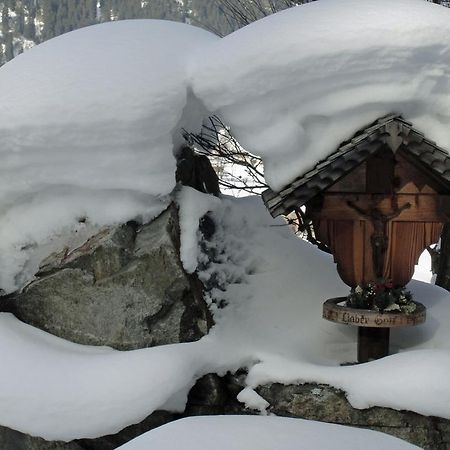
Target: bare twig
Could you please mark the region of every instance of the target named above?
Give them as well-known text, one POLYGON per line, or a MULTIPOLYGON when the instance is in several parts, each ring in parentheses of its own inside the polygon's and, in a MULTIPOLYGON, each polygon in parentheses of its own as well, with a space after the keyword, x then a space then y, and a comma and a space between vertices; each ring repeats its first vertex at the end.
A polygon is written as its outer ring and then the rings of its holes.
MULTIPOLYGON (((254 194, 259 194, 268 187, 264 180, 264 170, 263 163, 261 158, 245 150, 234 137, 229 127, 225 125, 218 116, 211 116, 207 120, 202 129, 199 133, 193 133, 183 130, 183 136, 190 146, 194 147, 197 152, 209 157, 219 177, 219 185, 227 189, 240 190, 254 194), (234 175, 233 170, 236 165, 243 169, 245 176, 234 175)), ((296 234, 312 243, 325 252, 330 253, 330 249, 323 243, 316 239, 312 220, 308 217, 302 209, 296 208, 293 217, 286 217, 287 224, 294 227, 296 234)))
POLYGON ((308 3, 315 0, 214 0, 214 1, 227 19, 229 26, 234 30, 247 25, 259 19, 282 10, 301 4, 308 3))
POLYGON ((289 223, 297 227, 296 233, 303 238, 319 248, 321 250, 328 253, 332 253, 331 252, 330 248, 324 243, 320 241, 316 238, 313 224, 311 220, 301 208, 296 208, 294 212, 295 216, 295 219, 288 219, 289 223))
POLYGON ((194 146, 198 152, 209 157, 218 172, 220 185, 229 189, 240 189, 246 192, 253 193, 260 193, 263 189, 267 188, 264 178, 263 163, 261 158, 245 150, 234 137, 229 128, 221 120, 218 116, 210 116, 204 125, 200 133, 193 133, 183 130, 184 137, 189 144, 194 146), (232 169, 237 166, 241 167, 246 176, 235 175, 232 169))

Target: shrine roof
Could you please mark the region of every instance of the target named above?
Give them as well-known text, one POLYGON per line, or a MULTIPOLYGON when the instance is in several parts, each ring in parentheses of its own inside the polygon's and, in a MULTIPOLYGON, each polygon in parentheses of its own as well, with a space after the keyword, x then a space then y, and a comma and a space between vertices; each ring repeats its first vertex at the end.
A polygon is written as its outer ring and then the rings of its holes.
POLYGON ((424 134, 414 128, 411 123, 405 120, 400 116, 393 114, 379 119, 367 127, 359 131, 349 140, 342 143, 337 150, 324 159, 318 162, 312 169, 298 177, 288 185, 278 192, 268 189, 262 193, 263 200, 272 215, 276 216, 289 213, 295 208, 303 205, 321 192, 330 187, 380 149, 383 144, 387 144, 394 152, 401 146, 404 153, 410 160, 438 182, 450 190, 450 155, 434 142, 425 138, 424 134))

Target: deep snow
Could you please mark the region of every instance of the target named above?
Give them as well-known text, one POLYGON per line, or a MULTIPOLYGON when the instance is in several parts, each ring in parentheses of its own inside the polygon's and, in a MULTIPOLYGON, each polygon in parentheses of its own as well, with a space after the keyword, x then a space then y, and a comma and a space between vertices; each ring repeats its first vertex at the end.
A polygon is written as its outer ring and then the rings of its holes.
POLYGON ((334 151, 342 141, 349 139, 358 129, 389 113, 401 114, 429 137, 445 148, 450 148, 450 70, 450 10, 421 0, 322 0, 283 11, 253 23, 198 51, 198 57, 191 63, 194 91, 207 107, 229 125, 243 147, 264 158, 266 180, 275 191, 307 170, 323 157, 334 151))
POLYGON ((179 201, 198 202, 197 211, 202 212, 201 203, 208 206, 217 224, 217 231, 210 245, 217 249, 217 258, 208 264, 200 251, 196 252, 200 262, 200 275, 205 282, 212 276, 221 283, 221 288, 209 291, 209 299, 217 323, 208 336, 197 342, 164 346, 126 352, 76 345, 57 338, 22 323, 9 314, 0 314, 0 354, 3 360, 0 384, 0 424, 48 439, 69 440, 82 437, 93 437, 116 432, 127 425, 140 421, 156 409, 182 410, 189 390, 197 378, 209 372, 223 373, 248 366, 247 389, 238 397, 250 406, 263 409, 266 405, 252 391, 259 384, 270 382, 294 383, 310 381, 330 384, 346 391, 349 399, 355 407, 364 408, 375 405, 412 410, 422 414, 450 418, 450 332, 450 294, 440 288, 420 282, 412 282, 410 286, 416 298, 428 307, 427 324, 393 332, 391 342, 393 355, 378 361, 356 366, 340 367, 340 363, 356 360, 356 329, 327 322, 321 318, 322 303, 328 297, 347 294, 348 289, 339 279, 330 257, 295 236, 282 221, 272 219, 259 198, 252 197, 240 199, 226 198, 220 200, 186 189, 179 201))
MULTIPOLYGON (((150 220, 166 205, 174 185, 175 160, 173 154, 179 144, 181 127, 196 128, 206 112, 220 114, 249 150, 264 157, 269 183, 276 189, 334 149, 360 127, 390 112, 401 113, 442 147, 450 148, 449 10, 420 0, 321 0, 262 20, 223 39, 186 25, 155 21, 120 22, 79 30, 36 47, 0 69, 1 116, 0 177, 0 287, 9 292, 28 282, 44 254, 73 240, 75 230, 86 236, 102 225, 132 219, 150 220)), ((416 328, 392 332, 392 356, 359 366, 339 367, 340 363, 355 360, 356 329, 323 321, 320 308, 324 299, 347 293, 330 258, 295 237, 283 222, 272 220, 259 199, 215 199, 184 189, 178 196, 182 213, 182 257, 188 271, 198 270, 206 285, 212 276, 221 286, 207 293, 217 324, 208 336, 198 342, 125 352, 74 345, 22 324, 9 314, 0 314, 0 353, 3 363, 0 373, 0 424, 45 438, 66 440, 109 434, 140 420, 156 409, 182 410, 189 389, 202 374, 248 367, 247 387, 239 398, 262 410, 268 405, 252 391, 259 383, 320 381, 344 389, 354 407, 385 406, 450 418, 450 293, 417 281, 409 286, 418 300, 428 306, 428 323, 416 328), (209 209, 218 229, 209 245, 217 249, 215 260, 210 262, 196 244, 198 218, 209 209)))
POLYGON ((67 234, 79 226, 78 219, 85 217, 91 226, 123 222, 131 219, 150 220, 167 205, 167 196, 175 185, 175 160, 172 153, 182 141, 179 128, 199 126, 204 113, 192 100, 188 114, 183 114, 189 95, 186 62, 194 48, 219 39, 212 34, 191 26, 167 21, 138 20, 107 23, 78 30, 48 41, 19 56, 0 69, 0 95, 2 102, 0 113, 0 288, 8 292, 23 286, 36 272, 36 247, 49 242, 58 234, 67 234))
POLYGON ((148 220, 165 207, 166 195, 174 188, 175 153, 182 140, 182 128, 194 131, 200 128, 202 119, 210 114, 218 114, 248 150, 263 157, 268 184, 275 190, 303 172, 359 129, 380 117, 393 112, 401 114, 442 147, 450 149, 450 40, 450 9, 421 0, 321 0, 270 16, 221 39, 203 30, 183 24, 148 20, 114 22, 81 29, 48 41, 15 58, 0 69, 0 94, 2 101, 0 116, 0 288, 8 292, 23 286, 35 273, 38 246, 77 227, 79 218, 87 217, 88 223, 93 226, 133 219, 148 220))
POLYGON ((151 449, 166 450, 173 450, 179 448, 179 443, 183 441, 183 450, 247 450, 251 449, 264 450, 319 450, 323 449, 346 450, 376 450, 380 449, 399 450, 417 450, 418 447, 384 434, 372 431, 297 419, 268 417, 234 416, 219 416, 215 417, 194 417, 180 420, 164 426, 143 435, 119 448, 125 450, 147 450, 151 449))

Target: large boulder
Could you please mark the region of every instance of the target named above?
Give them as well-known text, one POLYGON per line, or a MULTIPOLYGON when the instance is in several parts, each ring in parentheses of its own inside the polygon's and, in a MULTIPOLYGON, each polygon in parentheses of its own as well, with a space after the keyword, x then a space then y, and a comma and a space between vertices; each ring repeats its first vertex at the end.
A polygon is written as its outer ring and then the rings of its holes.
POLYGON ((201 284, 195 276, 186 274, 182 267, 179 256, 179 230, 177 208, 172 205, 155 220, 140 227, 133 223, 103 229, 80 247, 71 251, 67 250, 51 255, 42 264, 35 280, 20 292, 2 299, 1 309, 12 313, 26 323, 73 342, 91 345, 105 345, 122 350, 127 350, 173 343, 194 341, 206 334, 211 324, 210 314, 203 298, 201 284))

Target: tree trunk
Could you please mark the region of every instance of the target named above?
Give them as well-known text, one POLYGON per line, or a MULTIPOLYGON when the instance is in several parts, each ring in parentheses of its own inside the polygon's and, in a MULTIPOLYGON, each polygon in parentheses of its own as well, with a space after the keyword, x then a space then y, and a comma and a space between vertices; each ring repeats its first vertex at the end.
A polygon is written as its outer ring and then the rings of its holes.
POLYGON ((435 284, 444 288, 450 291, 450 223, 444 224, 443 230, 441 236, 441 240, 439 261, 437 275, 435 284))

